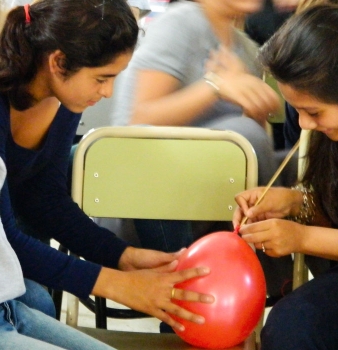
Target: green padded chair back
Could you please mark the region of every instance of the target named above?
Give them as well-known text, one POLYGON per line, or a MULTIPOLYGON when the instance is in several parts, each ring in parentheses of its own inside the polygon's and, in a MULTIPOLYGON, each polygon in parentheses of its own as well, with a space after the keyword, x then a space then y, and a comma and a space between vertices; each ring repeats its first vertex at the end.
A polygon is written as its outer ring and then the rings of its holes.
MULTIPOLYGON (((228 221, 232 219, 235 204, 234 197, 236 193, 257 185, 257 158, 251 144, 242 136, 234 132, 185 127, 126 127, 105 127, 93 130, 86 134, 80 142, 74 155, 72 183, 72 197, 87 215, 94 217, 121 218, 136 218, 217 221, 228 221)), ((74 295, 68 295, 67 324, 76 326, 78 315, 78 300, 74 295)))
POLYGON ((229 131, 219 131, 195 128, 171 127, 106 127, 97 129, 86 136, 80 143, 74 159, 73 190, 73 197, 88 216, 96 217, 158 219, 227 221, 232 219, 233 212, 236 205, 234 199, 235 194, 257 183, 257 162, 255 154, 249 142, 240 135, 229 131))

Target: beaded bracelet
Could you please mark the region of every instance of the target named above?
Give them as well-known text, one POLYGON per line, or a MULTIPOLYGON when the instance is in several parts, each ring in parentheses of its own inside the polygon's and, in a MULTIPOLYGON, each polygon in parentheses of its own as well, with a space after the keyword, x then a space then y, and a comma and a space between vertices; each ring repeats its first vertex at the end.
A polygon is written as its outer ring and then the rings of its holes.
POLYGON ((307 188, 302 185, 298 185, 294 187, 291 187, 292 190, 297 190, 301 192, 303 196, 303 201, 298 215, 291 217, 288 218, 291 219, 291 220, 304 225, 310 224, 313 222, 315 214, 315 210, 316 208, 313 196, 313 192, 312 189, 307 188))

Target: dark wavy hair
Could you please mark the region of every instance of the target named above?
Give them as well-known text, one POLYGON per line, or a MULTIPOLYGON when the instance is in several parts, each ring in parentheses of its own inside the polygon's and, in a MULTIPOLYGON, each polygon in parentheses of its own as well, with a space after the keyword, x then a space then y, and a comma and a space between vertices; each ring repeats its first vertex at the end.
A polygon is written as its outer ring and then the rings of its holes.
MULTIPOLYGON (((338 104, 337 84, 338 80, 338 5, 331 4, 314 6, 289 19, 275 35, 261 48, 260 57, 263 66, 270 71, 277 81, 290 86, 296 90, 310 94, 322 102, 330 104, 338 104)), ((307 156, 307 165, 302 182, 313 187, 320 205, 324 212, 337 227, 338 223, 338 143, 329 139, 325 134, 314 131, 311 134, 307 156)))
POLYGON ((9 12, 0 37, 0 92, 8 95, 10 102, 16 109, 21 110, 29 108, 32 104, 32 97, 27 90, 27 86, 35 76, 45 57, 50 53, 56 50, 62 51, 65 56, 62 66, 65 77, 69 77, 84 67, 100 67, 109 63, 120 54, 134 50, 139 30, 135 19, 125 0, 40 0, 29 7, 30 23, 25 23, 25 11, 23 6, 18 6, 9 12))

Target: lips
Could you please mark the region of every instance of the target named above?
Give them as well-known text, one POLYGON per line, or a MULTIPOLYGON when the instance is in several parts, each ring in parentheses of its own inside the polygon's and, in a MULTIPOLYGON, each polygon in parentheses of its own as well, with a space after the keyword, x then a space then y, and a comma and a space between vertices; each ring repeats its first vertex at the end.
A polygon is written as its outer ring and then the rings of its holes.
POLYGON ((94 105, 98 102, 100 101, 89 101, 88 104, 89 106, 93 106, 94 105))

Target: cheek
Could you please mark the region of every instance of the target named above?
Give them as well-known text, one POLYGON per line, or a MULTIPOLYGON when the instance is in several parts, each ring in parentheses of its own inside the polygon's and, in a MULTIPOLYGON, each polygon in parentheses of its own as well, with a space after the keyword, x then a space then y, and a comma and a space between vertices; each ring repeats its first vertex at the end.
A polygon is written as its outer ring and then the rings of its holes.
POLYGON ((316 128, 319 124, 318 123, 318 119, 313 118, 307 115, 308 114, 302 114, 302 112, 299 116, 298 122, 300 127, 303 129, 307 130, 316 128))

